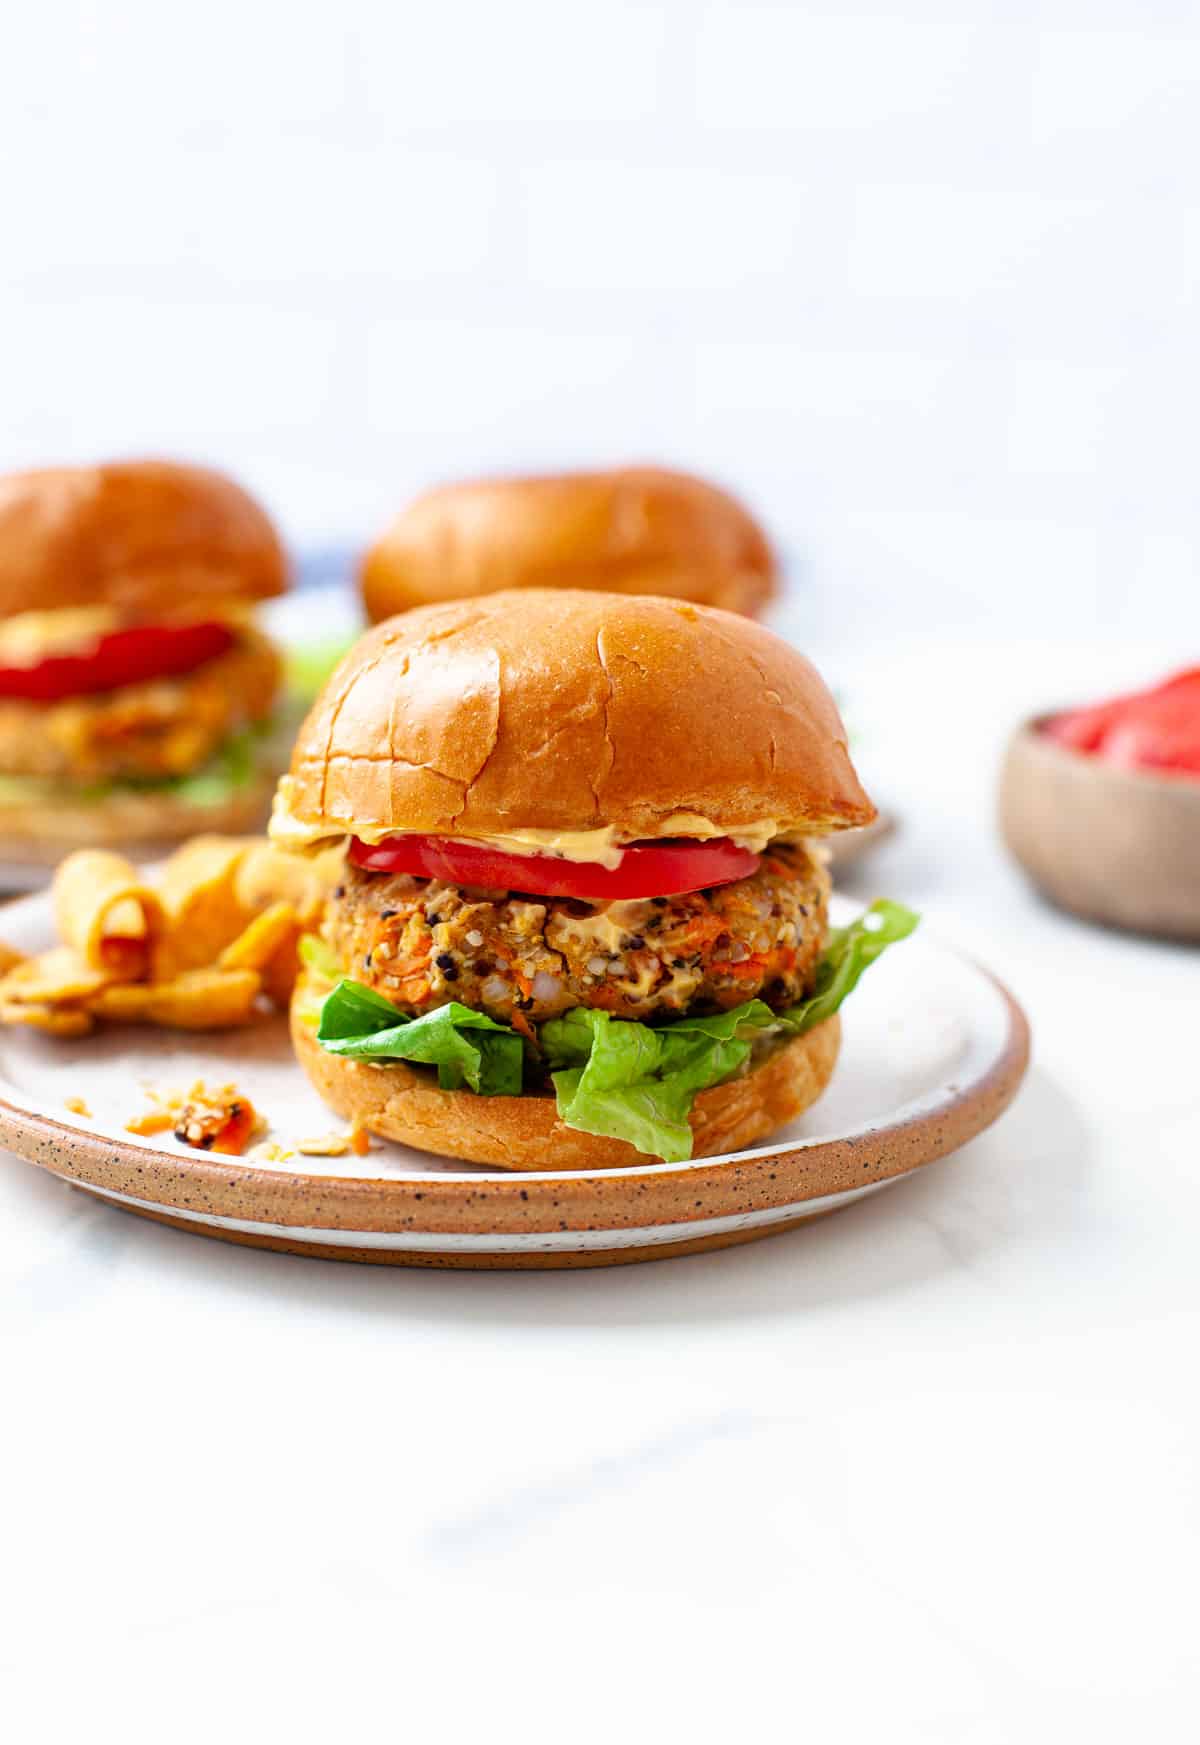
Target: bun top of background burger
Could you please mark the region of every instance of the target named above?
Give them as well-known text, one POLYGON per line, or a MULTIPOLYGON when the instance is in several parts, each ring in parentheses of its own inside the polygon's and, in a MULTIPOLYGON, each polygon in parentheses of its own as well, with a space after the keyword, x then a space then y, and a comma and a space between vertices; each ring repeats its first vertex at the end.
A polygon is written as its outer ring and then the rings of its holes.
POLYGON ((136 853, 202 829, 248 829, 261 819, 277 769, 266 766, 262 737, 280 686, 281 659, 254 622, 255 604, 284 590, 288 577, 286 555, 269 517, 239 486, 217 472, 162 460, 26 471, 0 478, 0 835, 3 859, 49 864, 74 847, 111 842, 136 853))
POLYGON ((647 466, 539 477, 508 477, 449 484, 425 493, 405 509, 363 559, 361 578, 365 608, 372 622, 417 606, 522 587, 591 588, 629 594, 657 594, 749 614, 757 613, 776 589, 777 563, 765 534, 741 503, 729 493, 686 473, 647 466))
POLYGON ((779 639, 744 618, 667 599, 558 591, 521 591, 407 613, 370 631, 338 667, 303 725, 271 821, 274 840, 302 852, 346 838, 347 868, 308 952, 291 1013, 297 1054, 328 1103, 373 1131, 431 1151, 511 1168, 604 1167, 635 1162, 639 1153, 671 1160, 746 1146, 793 1118, 824 1089, 838 1052, 838 1006, 883 946, 910 933, 916 917, 887 903, 844 930, 827 927, 828 872, 811 838, 867 822, 875 812, 852 767, 837 709, 813 666, 779 639))

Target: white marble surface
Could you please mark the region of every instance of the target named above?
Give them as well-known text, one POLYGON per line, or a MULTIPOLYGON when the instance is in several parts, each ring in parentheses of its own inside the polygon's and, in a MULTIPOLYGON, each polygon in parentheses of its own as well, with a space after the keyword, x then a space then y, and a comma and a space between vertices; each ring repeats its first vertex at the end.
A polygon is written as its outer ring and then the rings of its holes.
POLYGON ((847 635, 824 661, 846 696, 865 773, 904 816, 904 832, 861 874, 860 893, 903 896, 999 970, 1029 1007, 1036 1064, 1015 1109, 967 1152, 818 1226, 729 1253, 584 1274, 507 1276, 372 1269, 252 1253, 137 1221, 8 1158, 0 1169, 0 1324, 5 1401, 0 1684, 26 1719, 20 1738, 91 1737, 101 1716, 125 1738, 348 1738, 386 1727, 388 1737, 777 1738, 995 1741, 1196 1738, 1196 1621, 1200 1158, 1200 954, 1095 932, 1047 911, 1028 894, 991 837, 989 791, 1005 723, 1027 703, 1109 678, 1145 676, 1172 652, 875 644, 855 653, 847 635))

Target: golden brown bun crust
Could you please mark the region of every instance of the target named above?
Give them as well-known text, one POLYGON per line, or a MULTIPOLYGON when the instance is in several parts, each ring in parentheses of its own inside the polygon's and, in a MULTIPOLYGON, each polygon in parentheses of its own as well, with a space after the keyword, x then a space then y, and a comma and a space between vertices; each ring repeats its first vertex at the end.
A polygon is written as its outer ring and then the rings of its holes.
POLYGON ((369 631, 340 663, 300 730, 292 760, 288 810, 301 825, 333 833, 402 830, 474 836, 504 835, 520 829, 573 831, 614 826, 628 839, 693 833, 669 823, 673 813, 697 813, 725 832, 773 818, 784 831, 818 832, 867 823, 875 813, 854 772, 838 712, 820 676, 802 655, 748 618, 672 600, 560 590, 523 590, 404 613, 369 631))
MULTIPOLYGON (((515 1170, 585 1170, 636 1166, 649 1160, 625 1141, 578 1132, 559 1121, 554 1096, 482 1097, 468 1091, 440 1091, 433 1075, 396 1062, 379 1066, 335 1056, 322 1049, 302 1012, 313 1008, 303 977, 293 998, 291 1028, 297 1057, 318 1093, 344 1120, 361 1122, 371 1133, 432 1153, 515 1170)), ((832 1075, 840 1044, 840 1020, 836 1015, 809 1032, 772 1049, 747 1075, 699 1094, 690 1117, 696 1157, 712 1156, 754 1145, 798 1116, 820 1096, 832 1075)))
POLYGON ((233 481, 216 471, 163 461, 128 461, 101 465, 34 470, 0 477, 0 616, 101 603, 144 616, 206 603, 255 600, 280 593, 287 584, 287 559, 274 526, 259 505, 233 481))
POLYGON ((361 578, 365 607, 372 622, 417 606, 522 587, 558 586, 668 596, 745 613, 757 612, 774 591, 777 563, 763 531, 736 498, 699 478, 661 468, 635 467, 611 471, 542 477, 504 478, 451 484, 423 494, 404 511, 363 558, 361 578))
POLYGON ((167 792, 112 791, 101 801, 71 803, 70 799, 38 804, 0 804, 0 862, 29 867, 54 868, 63 857, 79 848, 110 848, 138 862, 156 859, 196 834, 209 833, 239 835, 261 831, 267 818, 274 781, 273 771, 265 769, 260 777, 248 783, 235 796, 202 806, 167 792))

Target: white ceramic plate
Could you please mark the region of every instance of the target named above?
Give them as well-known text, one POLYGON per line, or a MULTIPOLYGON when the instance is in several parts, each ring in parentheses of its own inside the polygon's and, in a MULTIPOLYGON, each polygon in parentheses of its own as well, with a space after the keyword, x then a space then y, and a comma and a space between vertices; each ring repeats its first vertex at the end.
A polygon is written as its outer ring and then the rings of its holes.
MULTIPOLYGON (((269 1137, 283 1147, 339 1128, 293 1060, 283 1020, 209 1037, 115 1026, 81 1041, 54 1040, 22 1029, 0 1028, 0 1145, 125 1207, 230 1240, 347 1258, 439 1265, 562 1266, 647 1258, 753 1239, 850 1203, 967 1141, 996 1118, 1015 1093, 1028 1059, 1028 1026, 1012 997, 985 971, 922 931, 875 964, 843 1011, 844 1043, 831 1085, 819 1102, 765 1146, 685 1164, 644 1163, 618 1171, 513 1173, 474 1168, 385 1142, 362 1158, 297 1157, 270 1167, 196 1152, 170 1138, 138 1139, 125 1132, 125 1122, 146 1106, 142 1086, 185 1088, 197 1078, 234 1082, 271 1121, 269 1137), (84 1099, 90 1119, 66 1110, 67 1097, 84 1099)), ((0 912, 0 937, 21 949, 34 952, 54 943, 48 898, 39 894, 0 912)), ((846 920, 854 908, 835 898, 834 920, 846 920)))

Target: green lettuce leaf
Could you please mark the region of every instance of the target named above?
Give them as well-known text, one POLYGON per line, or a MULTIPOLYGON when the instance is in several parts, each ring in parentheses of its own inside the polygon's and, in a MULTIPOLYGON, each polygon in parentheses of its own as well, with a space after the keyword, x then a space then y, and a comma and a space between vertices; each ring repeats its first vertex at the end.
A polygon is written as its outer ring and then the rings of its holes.
POLYGON ((447 1091, 466 1087, 481 1095, 519 1095, 522 1089, 523 1045, 521 1038, 508 1027, 455 1001, 413 1020, 402 1016, 389 1002, 361 984, 343 978, 323 1003, 316 1040, 329 1052, 345 1057, 363 1059, 394 1059, 437 1067, 439 1086, 447 1091))
POLYGON ((236 732, 226 739, 215 754, 200 770, 162 784, 182 799, 197 805, 212 805, 231 797, 253 780, 257 766, 256 751, 262 732, 249 727, 236 732))
POLYGON ((290 694, 306 707, 313 702, 338 663, 353 644, 354 638, 335 633, 317 640, 290 645, 285 652, 286 685, 290 694))
POLYGON ((624 1139, 641 1151, 668 1161, 681 1161, 691 1156, 692 1138, 688 1117, 696 1094, 736 1074, 750 1057, 754 1033, 775 1026, 774 1013, 756 1000, 711 1018, 685 1019, 661 1028, 614 1018, 599 1010, 579 1008, 542 1026, 541 1041, 551 1067, 560 1119, 578 1130, 624 1139))
POLYGON ((340 967, 336 952, 318 934, 305 934, 300 939, 297 950, 302 964, 320 977, 331 982, 336 982, 340 976, 340 967))
POLYGON ((230 735, 201 768, 182 776, 145 777, 96 782, 75 786, 40 777, 0 776, 0 804, 52 803, 69 797, 71 804, 102 803, 120 793, 157 793, 173 795, 198 806, 218 804, 230 798, 254 779, 258 765, 257 749, 266 730, 262 727, 246 727, 230 735))
POLYGON ((908 937, 919 924, 919 916, 905 906, 882 898, 847 926, 830 930, 827 946, 818 967, 815 994, 784 1012, 780 1021, 794 1034, 802 1034, 834 1014, 857 985, 865 970, 890 946, 908 937))
MULTIPOLYGON (((696 1094, 736 1076, 748 1063, 754 1043, 775 1033, 801 1035, 833 1015, 880 953, 915 930, 919 917, 899 904, 881 901, 846 927, 832 929, 812 997, 779 1014, 755 999, 712 1017, 687 1017, 659 1026, 618 1019, 595 1009, 577 1008, 541 1026, 538 1039, 551 1072, 560 1119, 576 1130, 623 1139, 645 1154, 671 1162, 687 1160, 693 1151, 689 1117, 696 1094)), ((519 1094, 522 1088, 523 1043, 510 1028, 455 1002, 413 1021, 403 1018, 389 1002, 361 984, 342 979, 323 1003, 317 1040, 330 1052, 361 1059, 399 1059, 436 1066, 443 1089, 469 1088, 481 1094, 519 1094)), ((328 948, 316 940, 302 944, 306 962, 328 974, 328 948)))
POLYGON ((696 1094, 736 1075, 747 1063, 755 1040, 779 1031, 800 1036, 834 1014, 868 968, 889 946, 907 937, 918 926, 918 915, 898 904, 880 900, 848 926, 831 930, 812 997, 779 1014, 754 999, 715 1017, 686 1018, 659 1028, 612 1018, 606 1013, 580 1008, 542 1026, 540 1039, 551 1067, 560 1118, 575 1129, 625 1139, 640 1151, 674 1162, 691 1157, 692 1137, 688 1119, 696 1094))

